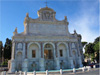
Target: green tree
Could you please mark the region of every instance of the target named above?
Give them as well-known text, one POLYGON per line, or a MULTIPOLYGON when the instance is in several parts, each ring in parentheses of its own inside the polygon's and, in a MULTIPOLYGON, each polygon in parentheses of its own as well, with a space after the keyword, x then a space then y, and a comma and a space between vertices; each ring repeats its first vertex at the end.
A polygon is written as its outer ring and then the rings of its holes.
POLYGON ((0 58, 2 58, 2 50, 3 46, 2 41, 0 41, 0 58))
POLYGON ((99 58, 100 50, 99 52, 100 48, 100 43, 99 39, 100 41, 100 36, 96 38, 93 43, 90 43, 85 46, 85 54, 84 54, 86 58, 91 58, 93 62, 96 58, 97 63, 98 61, 99 63, 99 58))
POLYGON ((98 43, 100 40, 100 36, 96 38, 94 42, 94 43, 98 43))
POLYGON ((12 41, 11 40, 7 38, 4 46, 4 59, 11 59, 11 53, 12 45, 12 41))
POLYGON ((90 55, 94 53, 94 49, 93 48, 94 44, 92 43, 90 43, 86 45, 85 49, 85 53, 89 54, 90 55))
POLYGON ((87 43, 88 42, 82 42, 82 47, 84 47, 87 43))
POLYGON ((100 48, 100 42, 98 42, 94 45, 95 57, 96 61, 99 62, 99 58, 100 50, 99 52, 100 48))

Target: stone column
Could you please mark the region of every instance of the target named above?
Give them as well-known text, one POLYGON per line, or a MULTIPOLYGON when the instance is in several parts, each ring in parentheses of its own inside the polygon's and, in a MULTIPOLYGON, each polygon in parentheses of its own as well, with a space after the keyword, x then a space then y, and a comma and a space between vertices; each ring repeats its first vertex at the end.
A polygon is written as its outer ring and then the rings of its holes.
POLYGON ((40 43, 41 47, 41 56, 39 61, 40 67, 40 71, 41 71, 45 70, 44 63, 44 52, 43 54, 44 50, 43 52, 44 47, 43 49, 43 43, 42 42, 40 43))
POLYGON ((71 42, 68 43, 69 52, 69 56, 72 57, 71 45, 71 42))
POLYGON ((77 42, 76 44, 78 56, 80 56, 79 45, 77 42))
POLYGON ((24 58, 25 56, 23 63, 23 69, 21 70, 26 71, 28 71, 28 65, 27 52, 27 47, 28 43, 24 43, 23 48, 24 51, 25 49, 24 54, 25 54, 24 58))
POLYGON ((57 47, 57 43, 55 43, 55 51, 56 55, 55 53, 56 57, 58 57, 57 47))
POLYGON ((58 49, 57 43, 55 43, 55 47, 56 55, 56 60, 55 58, 56 62, 56 69, 59 70, 60 69, 60 65, 58 53, 59 50, 58 49))
POLYGON ((27 43, 24 42, 23 45, 23 54, 24 60, 22 65, 23 67, 22 66, 22 71, 28 71, 28 65, 27 52, 27 43))
POLYGON ((68 54, 70 54, 70 49, 69 44, 70 43, 66 42, 66 48, 67 46, 66 50, 67 48, 67 54, 66 52, 67 56, 66 58, 67 62, 66 60, 67 64, 67 68, 70 68, 70 59, 68 59, 72 56, 68 54))
POLYGON ((29 44, 25 43, 25 59, 27 59, 27 45, 29 44))
POLYGON ((15 58, 15 42, 13 42, 12 45, 12 56, 11 57, 13 61, 15 58))
POLYGON ((25 58, 26 54, 25 53, 26 51, 25 46, 25 42, 23 42, 23 58, 25 58))
POLYGON ((11 59, 11 63, 10 67, 9 72, 15 72, 15 42, 12 42, 12 54, 11 59))

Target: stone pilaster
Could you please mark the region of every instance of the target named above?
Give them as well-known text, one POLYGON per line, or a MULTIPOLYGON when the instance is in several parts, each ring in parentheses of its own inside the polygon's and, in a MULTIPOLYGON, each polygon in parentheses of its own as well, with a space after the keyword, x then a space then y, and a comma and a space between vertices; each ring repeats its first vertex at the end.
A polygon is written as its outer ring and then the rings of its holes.
POLYGON ((55 53, 56 57, 58 57, 57 46, 57 41, 55 44, 55 53))
POLYGON ((44 63, 44 56, 42 55, 44 55, 43 51, 44 53, 43 48, 44 50, 43 46, 43 42, 40 42, 41 47, 41 51, 39 52, 41 52, 41 56, 39 60, 40 67, 40 71, 44 71, 45 70, 44 63))
POLYGON ((43 55, 43 43, 41 41, 41 58, 45 57, 43 55))
POLYGON ((25 43, 25 57, 27 60, 27 44, 29 43, 25 43))
POLYGON ((71 45, 70 41, 68 44, 69 52, 69 56, 72 57, 71 45))
POLYGON ((83 67, 82 60, 81 62, 81 57, 78 58, 79 67, 83 67))
POLYGON ((15 42, 13 42, 12 45, 12 54, 11 59, 14 60, 15 58, 15 42))
POLYGON ((78 56, 80 56, 79 45, 80 44, 76 43, 77 51, 78 56))
POLYGON ((25 34, 28 34, 29 30, 29 23, 27 21, 24 25, 25 28, 24 29, 25 34))
POLYGON ((25 42, 23 42, 23 58, 25 58, 26 54, 25 53, 26 51, 25 46, 25 42))

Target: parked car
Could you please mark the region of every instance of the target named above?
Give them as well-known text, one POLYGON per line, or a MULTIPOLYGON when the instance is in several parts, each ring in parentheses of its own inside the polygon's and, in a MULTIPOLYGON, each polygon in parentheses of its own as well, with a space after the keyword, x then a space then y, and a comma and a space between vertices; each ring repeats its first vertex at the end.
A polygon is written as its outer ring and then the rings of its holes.
POLYGON ((100 67, 100 63, 95 64, 97 69, 98 68, 100 67))
POLYGON ((87 66, 90 66, 92 69, 93 67, 95 64, 96 63, 91 63, 87 66))

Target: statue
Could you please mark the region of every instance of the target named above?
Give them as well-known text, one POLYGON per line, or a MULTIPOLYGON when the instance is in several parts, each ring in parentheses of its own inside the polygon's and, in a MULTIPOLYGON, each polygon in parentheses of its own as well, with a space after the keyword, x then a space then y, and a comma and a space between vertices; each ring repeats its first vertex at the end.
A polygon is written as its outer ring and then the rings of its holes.
POLYGON ((14 32, 13 33, 14 35, 17 34, 17 27, 16 27, 14 32))
POLYGON ((74 30, 74 34, 77 34, 76 30, 74 30))
POLYGON ((26 15, 24 23, 30 22, 29 21, 29 14, 27 12, 26 15))
POLYGON ((29 17, 29 15, 30 14, 26 13, 26 17, 29 17))
POLYGON ((17 34, 17 28, 16 26, 15 31, 17 34))
POLYGON ((66 15, 64 21, 67 22, 67 17, 66 15))

